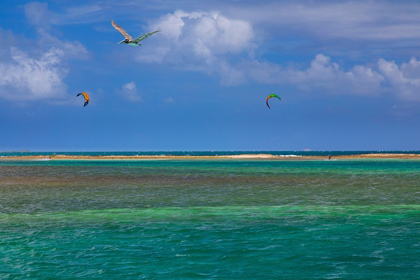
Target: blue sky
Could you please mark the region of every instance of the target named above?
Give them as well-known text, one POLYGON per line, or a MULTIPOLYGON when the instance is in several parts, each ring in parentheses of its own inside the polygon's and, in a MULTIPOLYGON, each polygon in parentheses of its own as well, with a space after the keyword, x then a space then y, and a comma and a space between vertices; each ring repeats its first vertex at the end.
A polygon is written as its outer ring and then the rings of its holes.
POLYGON ((0 1, 0 151, 29 149, 34 151, 213 150, 300 150, 307 148, 314 150, 420 150, 420 24, 420 4, 415 1, 218 1, 162 1, 56 1, 41 2, 21 1, 0 1), (111 18, 128 31, 133 37, 159 28, 163 31, 146 39, 140 48, 116 44, 124 38, 110 24, 111 18), (89 93, 92 102, 86 107, 76 95, 83 90, 89 93), (277 93, 283 100, 271 100, 271 110, 265 106, 265 97, 277 93))

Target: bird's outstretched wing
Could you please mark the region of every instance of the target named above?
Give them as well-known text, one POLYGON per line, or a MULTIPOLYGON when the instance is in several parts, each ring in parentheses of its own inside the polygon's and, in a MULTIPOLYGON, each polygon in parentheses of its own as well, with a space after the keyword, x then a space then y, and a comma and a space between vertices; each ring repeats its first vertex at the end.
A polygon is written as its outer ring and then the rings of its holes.
POLYGON ((135 43, 137 43, 147 38, 152 35, 161 31, 160 29, 156 29, 158 30, 148 33, 147 33, 139 37, 132 41, 135 43))
POLYGON ((133 39, 126 31, 112 20, 111 19, 111 23, 114 28, 121 33, 124 37, 130 41, 134 40, 133 39))

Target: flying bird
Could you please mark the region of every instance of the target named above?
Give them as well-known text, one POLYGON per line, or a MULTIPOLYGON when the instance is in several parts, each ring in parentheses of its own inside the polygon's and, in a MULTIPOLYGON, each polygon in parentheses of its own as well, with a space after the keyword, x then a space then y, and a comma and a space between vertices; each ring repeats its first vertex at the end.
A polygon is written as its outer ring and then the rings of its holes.
POLYGON ((114 28, 122 34, 122 35, 126 38, 118 43, 119 44, 124 43, 124 44, 132 46, 140 46, 142 45, 138 43, 152 35, 161 31, 162 30, 158 29, 155 31, 148 33, 145 34, 135 39, 134 39, 121 27, 112 20, 111 19, 111 23, 114 28))

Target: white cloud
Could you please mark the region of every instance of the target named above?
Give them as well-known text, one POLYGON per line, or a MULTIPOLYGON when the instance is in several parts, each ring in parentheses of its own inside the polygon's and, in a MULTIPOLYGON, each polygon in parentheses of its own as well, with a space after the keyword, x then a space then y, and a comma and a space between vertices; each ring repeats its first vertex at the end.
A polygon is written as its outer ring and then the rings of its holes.
POLYGON ((376 66, 369 67, 362 65, 357 65, 346 71, 336 63, 331 61, 331 58, 322 54, 318 54, 311 62, 309 67, 305 69, 301 69, 293 67, 284 68, 277 64, 267 62, 251 61, 247 61, 230 68, 243 75, 242 80, 252 80, 258 83, 263 84, 294 85, 301 90, 310 91, 321 90, 326 93, 335 94, 370 95, 377 95, 390 92, 398 99, 405 101, 420 101, 420 62, 415 58, 411 58, 408 63, 403 63, 399 66, 393 61, 388 61, 382 58, 378 62, 376 66))
POLYGON ((394 61, 387 61, 383 59, 379 59, 378 65, 379 71, 383 74, 391 88, 392 91, 396 94, 402 99, 406 101, 420 101, 420 62, 415 59, 416 58, 411 58, 408 63, 403 63, 400 68, 394 61))
POLYGON ((136 85, 133 81, 123 85, 121 89, 118 91, 124 98, 129 100, 132 101, 136 101, 136 102, 141 100, 141 98, 138 94, 136 85))
POLYGON ((228 63, 229 59, 236 56, 247 55, 253 51, 257 46, 254 40, 254 32, 250 23, 246 21, 229 18, 217 12, 187 12, 180 10, 174 12, 161 17, 156 21, 149 25, 150 30, 161 28, 162 32, 154 36, 153 41, 144 43, 142 47, 142 52, 137 56, 137 60, 142 63, 163 63, 180 67, 185 70, 200 71, 210 74, 215 74, 220 75, 222 84, 229 85, 239 84, 244 82, 244 75, 228 63))
POLYGON ((61 81, 67 75, 67 69, 60 66, 63 55, 63 53, 60 49, 52 48, 37 58, 32 58, 26 53, 16 48, 10 48, 11 62, 0 62, 0 97, 10 100, 27 100, 52 99, 60 99, 64 97, 66 92, 67 86, 61 81))
POLYGON ((318 54, 307 69, 299 69, 294 67, 284 68, 279 65, 274 63, 254 61, 247 61, 238 65, 236 71, 241 73, 245 76, 244 80, 252 80, 262 84, 294 85, 301 90, 308 90, 321 89, 327 92, 340 94, 344 93, 351 94, 376 94, 379 92, 381 83, 384 81, 384 77, 379 73, 368 67, 357 65, 347 71, 341 68, 337 63, 331 62, 331 58, 322 54, 318 54))
POLYGON ((366 66, 357 65, 347 71, 343 70, 337 63, 331 62, 330 57, 320 54, 319 53, 311 63, 309 68, 305 70, 293 70, 295 69, 286 70, 285 77, 291 83, 303 88, 322 88, 334 93, 368 94, 377 94, 381 83, 384 79, 379 73, 366 66))
POLYGON ((253 31, 251 26, 248 22, 241 20, 230 19, 216 12, 186 12, 179 10, 173 13, 165 15, 149 26, 150 31, 161 27, 162 31, 153 38, 154 41, 149 43, 145 42, 142 52, 136 59, 141 62, 174 63, 185 63, 187 67, 192 66, 202 68, 220 64, 221 56, 229 54, 236 54, 249 51, 256 46, 252 43, 253 35, 253 31))
POLYGON ((247 18, 252 24, 277 27, 271 33, 293 34, 295 36, 308 36, 323 39, 362 39, 366 41, 379 40, 398 40, 413 39, 420 40, 420 35, 418 31, 420 27, 420 19, 418 15, 420 11, 420 4, 415 1, 398 2, 382 1, 312 1, 276 1, 267 3, 259 3, 255 5, 232 6, 227 8, 229 15, 240 18, 247 18))

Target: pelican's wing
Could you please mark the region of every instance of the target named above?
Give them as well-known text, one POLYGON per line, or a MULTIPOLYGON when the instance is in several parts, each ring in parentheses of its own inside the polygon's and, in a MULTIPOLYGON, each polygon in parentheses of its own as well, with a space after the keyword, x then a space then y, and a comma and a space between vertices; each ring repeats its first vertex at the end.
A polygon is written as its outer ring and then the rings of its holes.
POLYGON ((111 23, 114 28, 121 33, 124 37, 130 41, 134 40, 133 39, 126 31, 112 20, 111 19, 111 23))
POLYGON ((156 29, 158 30, 148 33, 147 33, 139 37, 132 41, 135 43, 137 43, 147 38, 152 35, 161 31, 160 29, 156 29))

